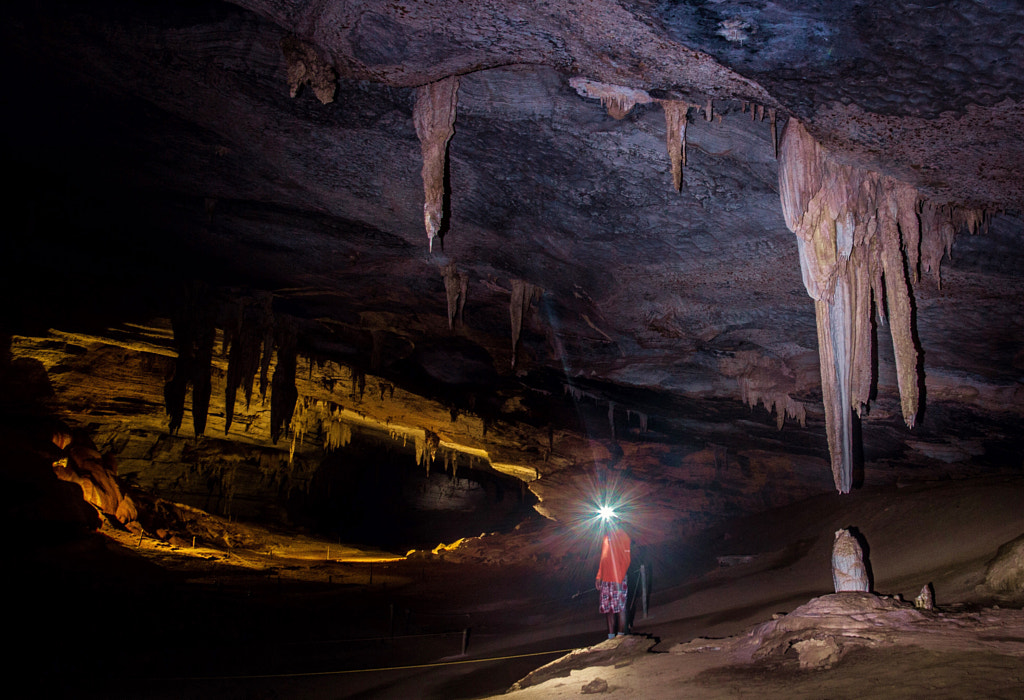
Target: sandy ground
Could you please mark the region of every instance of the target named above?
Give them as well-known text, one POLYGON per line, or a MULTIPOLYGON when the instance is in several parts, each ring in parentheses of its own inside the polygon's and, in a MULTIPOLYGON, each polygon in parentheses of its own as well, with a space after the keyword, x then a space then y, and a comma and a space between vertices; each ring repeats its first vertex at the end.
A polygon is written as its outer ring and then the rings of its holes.
POLYGON ((396 697, 495 697, 539 667, 555 662, 509 698, 572 697, 589 692, 620 697, 1024 697, 1024 626, 1019 599, 1001 598, 981 587, 986 565, 1000 545, 1024 533, 1024 479, 994 478, 861 491, 845 497, 831 495, 736 522, 682 548, 641 548, 650 590, 648 611, 637 601, 632 636, 606 642, 588 563, 556 566, 539 560, 528 544, 550 536, 550 527, 532 526, 515 535, 490 538, 473 555, 456 552, 396 559, 393 553, 256 530, 241 539, 260 544, 250 549, 176 546, 108 529, 98 538, 47 545, 20 559, 26 585, 11 613, 18 650, 12 664, 54 696, 175 698, 396 697), (867 540, 875 592, 912 599, 930 582, 940 611, 926 620, 929 630, 896 628, 885 640, 849 646, 826 668, 803 668, 794 647, 757 659, 741 649, 752 628, 832 591, 830 553, 835 529, 855 526, 867 540))

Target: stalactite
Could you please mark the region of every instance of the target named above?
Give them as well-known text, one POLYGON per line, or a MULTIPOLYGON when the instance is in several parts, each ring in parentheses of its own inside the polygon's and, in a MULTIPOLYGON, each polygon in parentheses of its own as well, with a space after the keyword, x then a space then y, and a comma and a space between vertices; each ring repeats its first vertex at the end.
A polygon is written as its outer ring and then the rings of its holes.
POLYGON ((666 144, 671 163, 674 187, 677 191, 681 191, 682 181, 682 169, 686 164, 686 129, 687 115, 690 105, 682 101, 672 101, 666 100, 661 102, 664 111, 666 122, 666 144))
POLYGON ((435 433, 429 430, 425 430, 425 454, 427 459, 431 462, 435 461, 440 445, 440 437, 435 433))
POLYGON ((270 425, 272 442, 276 444, 284 427, 290 424, 298 396, 295 381, 297 365, 297 342, 295 329, 289 321, 282 321, 276 331, 277 362, 271 384, 271 410, 270 425))
POLYGON ((711 122, 713 118, 713 100, 709 98, 704 109, 705 113, 705 119, 707 122, 711 122))
POLYGON ((907 282, 905 263, 898 224, 899 216, 895 182, 889 178, 879 178, 877 182, 878 191, 876 195, 882 262, 886 299, 889 315, 889 326, 892 337, 903 417, 908 428, 914 428, 919 403, 918 388, 917 349, 913 338, 912 327, 913 318, 911 292, 907 282))
POLYGON ((950 254, 956 231, 949 212, 930 202, 925 202, 921 210, 921 227, 922 231, 920 264, 923 271, 936 277, 940 289, 941 285, 940 263, 943 257, 950 254))
POLYGON ((521 336, 523 318, 528 312, 533 302, 541 297, 541 288, 525 281, 516 279, 512 281, 512 290, 510 304, 510 309, 512 340, 512 352, 511 365, 514 370, 516 365, 518 344, 521 336))
POLYGON ((233 418, 237 389, 242 387, 246 400, 246 408, 250 406, 255 376, 261 365, 261 355, 267 326, 272 324, 272 319, 266 314, 267 306, 262 299, 257 299, 255 304, 250 298, 239 302, 235 315, 233 329, 225 328, 224 336, 226 342, 230 341, 225 393, 225 435, 229 430, 233 418))
POLYGON ((461 325, 463 321, 462 315, 468 286, 468 277, 459 273, 454 263, 449 263, 442 272, 446 293, 449 330, 453 329, 454 320, 457 314, 461 325))
POLYGON ((602 104, 607 110, 609 115, 618 120, 624 118, 633 109, 636 104, 647 104, 653 101, 647 91, 594 81, 579 77, 575 77, 570 80, 570 86, 574 88, 580 96, 600 100, 602 104))
POLYGON ((615 416, 615 403, 610 401, 609 400, 608 407, 608 417, 611 436, 614 441, 616 439, 615 416))
POLYGON ((361 402, 365 396, 366 378, 365 373, 355 368, 349 368, 350 378, 350 392, 349 396, 351 400, 361 402))
POLYGON ((423 86, 418 89, 413 115, 416 133, 420 141, 423 161, 422 172, 425 199, 424 208, 424 222, 428 238, 428 244, 431 251, 434 238, 440 235, 443 221, 444 183, 448 144, 454 132, 459 78, 453 76, 423 86))
POLYGON ((564 384, 564 392, 567 394, 577 403, 581 402, 582 400, 587 394, 577 387, 571 384, 564 384))
POLYGON ((327 419, 324 434, 324 449, 330 451, 344 447, 351 443, 352 437, 351 426, 336 416, 332 416, 327 419))
POLYGON ((773 108, 769 108, 768 111, 770 119, 771 139, 772 142, 773 156, 778 159, 778 145, 777 122, 777 111, 773 108))
POLYGON ((164 386, 165 407, 170 418, 169 431, 172 435, 177 432, 183 420, 185 398, 190 384, 192 388, 192 406, 194 435, 199 436, 204 434, 211 393, 210 371, 215 339, 215 332, 212 307, 207 287, 199 282, 185 288, 181 304, 172 315, 174 342, 178 355, 172 377, 164 386))
POLYGON ((806 408, 803 403, 793 399, 789 394, 777 391, 766 391, 757 387, 757 382, 752 378, 744 376, 738 378, 742 401, 752 408, 761 403, 769 413, 775 414, 778 429, 782 431, 786 418, 794 419, 803 427, 806 423, 806 408))
POLYGON ((921 266, 927 271, 938 265, 943 245, 951 243, 952 235, 926 205, 918 223, 919 197, 913 188, 894 179, 832 161, 801 124, 791 119, 785 129, 780 151, 780 195, 787 224, 797 236, 803 280, 808 293, 815 301, 823 395, 834 479, 840 492, 849 492, 852 479, 852 409, 860 412, 869 400, 871 384, 871 308, 876 306, 881 317, 887 306, 889 331, 892 337, 903 416, 908 427, 913 428, 918 410, 918 353, 913 339, 911 283, 916 277, 917 249, 921 249, 921 266))
POLYGON ((301 85, 309 85, 320 102, 326 104, 333 102, 337 84, 337 75, 333 67, 322 57, 314 46, 292 35, 288 35, 281 39, 280 44, 287 66, 287 79, 290 97, 295 98, 301 85))

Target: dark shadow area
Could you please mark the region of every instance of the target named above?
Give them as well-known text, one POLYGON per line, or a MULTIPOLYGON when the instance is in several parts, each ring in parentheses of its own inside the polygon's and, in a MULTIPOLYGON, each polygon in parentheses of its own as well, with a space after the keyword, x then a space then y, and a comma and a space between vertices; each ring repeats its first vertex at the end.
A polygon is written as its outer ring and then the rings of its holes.
POLYGON ((496 472, 486 463, 442 448, 431 458, 428 445, 423 457, 429 464, 419 463, 412 442, 404 448, 394 441, 378 439, 356 432, 347 446, 328 453, 311 479, 306 492, 294 493, 287 506, 291 520, 323 536, 354 544, 369 544, 402 552, 413 548, 428 549, 466 537, 474 537, 486 532, 507 532, 525 520, 538 517, 532 507, 536 499, 523 482, 496 472))

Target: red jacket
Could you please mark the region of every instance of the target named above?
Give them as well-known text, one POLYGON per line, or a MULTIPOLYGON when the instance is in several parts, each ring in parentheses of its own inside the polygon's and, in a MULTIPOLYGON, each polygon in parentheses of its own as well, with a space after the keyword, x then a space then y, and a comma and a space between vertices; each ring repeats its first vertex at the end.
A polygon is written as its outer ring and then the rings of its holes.
POLYGON ((597 577, 598 581, 621 583, 625 578, 631 560, 630 551, 630 538, 622 529, 614 528, 607 533, 603 539, 600 563, 597 577))

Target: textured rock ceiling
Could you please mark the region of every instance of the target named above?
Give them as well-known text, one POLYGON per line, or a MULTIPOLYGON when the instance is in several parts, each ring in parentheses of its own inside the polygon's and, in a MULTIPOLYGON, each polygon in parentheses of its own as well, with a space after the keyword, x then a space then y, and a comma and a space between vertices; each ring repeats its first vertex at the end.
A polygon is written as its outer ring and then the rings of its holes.
MULTIPOLYGON (((810 492, 829 485, 814 306, 802 282, 796 239, 782 216, 775 139, 788 119, 799 119, 836 160, 910 183, 933 205, 984 211, 989 224, 975 236, 961 230, 938 275, 925 275, 911 290, 923 407, 913 431, 903 426, 891 342, 882 326, 877 334, 876 396, 856 435, 865 480, 1022 467, 1018 426, 1024 407, 1024 219, 1024 8, 1007 2, 661 2, 598 0, 535 2, 115 2, 36 2, 3 9, 3 58, 8 80, 3 148, 10 175, 4 278, 6 326, 15 335, 41 334, 47 328, 104 334, 111 325, 173 317, 183 281, 204 280, 221 307, 271 291, 275 315, 294 320, 300 356, 329 359, 489 424, 523 422, 547 440, 546 451, 521 446, 515 460, 545 474, 546 464, 623 466, 642 451, 653 466, 641 476, 657 484, 689 454, 706 447, 744 455, 728 489, 762 491, 767 474, 781 491, 804 479, 810 492), (423 221, 422 157, 413 118, 418 86, 460 75, 454 131, 447 152, 444 242, 429 251, 423 221), (662 106, 649 101, 616 120, 572 78, 641 90, 653 100, 684 100, 689 108, 681 191, 674 190, 662 106), (335 86, 332 101, 324 84, 305 84, 289 96, 288 46, 335 86), (524 290, 530 299, 515 355, 509 301, 524 290), (445 270, 467 284, 450 330, 445 270), (757 400, 792 415, 781 431, 757 400)), ((84 425, 131 418, 131 402, 70 412, 84 425)), ((508 428, 491 434, 507 448, 519 434, 508 428)), ((780 501, 768 496, 743 508, 780 501)))

